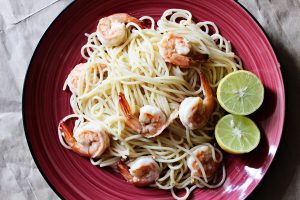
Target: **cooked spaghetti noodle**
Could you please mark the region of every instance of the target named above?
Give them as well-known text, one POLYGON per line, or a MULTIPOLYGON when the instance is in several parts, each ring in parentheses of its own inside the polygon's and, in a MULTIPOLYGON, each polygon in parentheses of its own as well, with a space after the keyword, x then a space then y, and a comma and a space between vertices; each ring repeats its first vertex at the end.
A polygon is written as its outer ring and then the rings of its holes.
MULTIPOLYGON (((200 161, 192 152, 200 146, 210 147, 213 160, 217 162, 222 162, 222 153, 212 145, 214 139, 212 134, 216 121, 224 114, 218 106, 215 110, 206 126, 200 129, 191 130, 183 126, 178 118, 166 128, 162 134, 153 138, 146 138, 127 127, 124 122, 124 118, 119 103, 119 93, 123 93, 127 100, 133 113, 137 113, 143 105, 152 105, 161 109, 165 115, 169 116, 173 113, 177 112, 180 104, 186 97, 205 96, 199 76, 203 72, 214 91, 220 80, 229 73, 242 68, 241 60, 232 52, 231 43, 223 37, 214 23, 208 21, 196 23, 192 21, 192 16, 189 11, 178 9, 171 9, 165 11, 157 23, 157 29, 154 19, 146 15, 139 19, 151 21, 151 29, 141 29, 137 24, 130 22, 126 24, 128 38, 122 45, 114 47, 108 47, 100 43, 96 33, 87 34, 87 43, 82 47, 81 54, 88 62, 82 66, 82 70, 78 72, 77 91, 70 87, 72 81, 69 75, 65 83, 64 90, 69 85, 72 94, 70 101, 74 114, 64 117, 64 121, 71 118, 76 118, 74 132, 86 122, 95 122, 105 129, 111 136, 110 146, 99 159, 90 158, 91 163, 100 167, 115 166, 116 162, 122 158, 130 161, 141 156, 150 155, 159 165, 161 172, 159 178, 151 186, 171 191, 174 198, 179 199, 186 199, 192 190, 203 187, 214 188, 219 186, 225 181, 225 169, 223 165, 218 177, 207 177, 200 161), (158 45, 162 38, 168 33, 172 33, 184 37, 191 45, 196 52, 209 55, 209 60, 189 68, 180 68, 164 61, 160 55, 158 45), (193 156, 202 172, 203 177, 191 177, 191 173, 188 167, 187 158, 193 156), (175 188, 186 190, 186 194, 182 197, 177 196, 174 191, 175 188)), ((63 134, 59 129, 59 137, 63 147, 70 148, 63 139, 63 134)))

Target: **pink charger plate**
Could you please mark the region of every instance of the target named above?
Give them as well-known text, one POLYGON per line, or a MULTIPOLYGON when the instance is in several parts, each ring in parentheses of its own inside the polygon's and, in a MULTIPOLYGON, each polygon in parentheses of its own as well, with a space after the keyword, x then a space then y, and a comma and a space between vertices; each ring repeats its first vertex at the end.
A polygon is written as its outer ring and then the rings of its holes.
POLYGON ((78 63, 84 61, 81 57, 80 50, 87 40, 84 34, 94 32, 99 18, 118 12, 125 12, 137 17, 148 15, 158 19, 167 8, 180 8, 190 10, 197 21, 203 21, 208 20, 213 22, 221 29, 221 34, 231 41, 235 51, 243 61, 245 69, 254 72, 262 81, 265 87, 265 99, 263 105, 254 115, 250 116, 258 125, 262 134, 262 139, 257 149, 250 154, 239 156, 225 155, 225 162, 227 173, 227 178, 223 186, 216 189, 196 189, 191 196, 194 199, 244 199, 251 193, 261 180, 272 162, 280 141, 284 121, 285 105, 285 99, 284 88, 279 64, 267 38, 259 26, 239 4, 230 0, 183 0, 179 1, 169 0, 127 0, 121 1, 117 0, 99 1, 76 1, 57 17, 42 38, 33 56, 27 72, 23 93, 23 115, 25 132, 30 150, 37 165, 47 182, 58 195, 65 199, 173 199, 169 191, 147 188, 137 188, 129 184, 119 175, 108 169, 101 169, 91 164, 89 160, 78 155, 66 149, 60 144, 57 133, 57 126, 60 119, 72 112, 69 103, 70 93, 62 91, 63 84, 70 70, 78 63))

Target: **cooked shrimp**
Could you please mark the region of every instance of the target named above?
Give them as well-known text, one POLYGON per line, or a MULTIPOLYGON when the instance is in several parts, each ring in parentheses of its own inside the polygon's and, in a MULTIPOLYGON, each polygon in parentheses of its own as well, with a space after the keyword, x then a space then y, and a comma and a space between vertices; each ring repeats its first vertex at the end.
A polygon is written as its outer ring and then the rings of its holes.
POLYGON ((139 187, 147 186, 152 183, 158 179, 160 173, 160 169, 157 163, 149 156, 143 156, 136 159, 136 160, 129 164, 130 168, 123 162, 125 161, 120 160, 117 165, 119 171, 126 180, 131 183, 139 187))
MULTIPOLYGON (((215 154, 215 160, 212 155, 212 151, 210 147, 204 145, 202 146, 201 146, 192 152, 199 160, 203 167, 204 173, 205 171, 205 176, 208 178, 212 177, 216 172, 222 160, 220 154, 218 153, 215 154)), ((201 177, 203 178, 204 176, 199 166, 197 161, 191 156, 187 158, 187 164, 191 172, 192 177, 201 177)))
POLYGON ((168 120, 166 116, 159 108, 150 105, 146 105, 140 108, 140 111, 139 118, 133 114, 132 115, 130 107, 123 93, 119 93, 119 103, 122 111, 125 117, 125 121, 126 125, 138 133, 148 138, 154 137, 162 133, 167 126, 177 117, 177 112, 173 112, 170 116, 168 120))
MULTIPOLYGON (((78 94, 79 87, 78 89, 79 81, 80 77, 84 71, 87 66, 88 68, 88 63, 79 63, 81 64, 77 64, 72 70, 68 76, 67 81, 68 86, 72 93, 77 94, 78 94)), ((107 66, 104 64, 91 64, 93 65, 93 70, 96 70, 99 74, 98 67, 100 65, 101 68, 103 68, 107 66)), ((85 83, 81 86, 85 87, 86 86, 85 83)))
POLYGON ((74 134, 73 135, 69 128, 65 122, 61 121, 59 125, 59 129, 64 133, 63 137, 64 137, 66 143, 70 146, 72 150, 82 156, 88 157, 91 158, 96 158, 100 157, 109 146, 110 144, 110 138, 107 132, 100 127, 96 123, 88 122, 76 130, 74 134))
POLYGON ((205 97, 203 101, 201 97, 188 97, 183 100, 180 105, 179 110, 179 117, 183 125, 193 130, 194 129, 201 128, 206 125, 210 118, 215 108, 216 104, 211 87, 209 85, 204 74, 202 72, 200 75, 201 84, 202 84, 205 97))
POLYGON ((143 22, 134 17, 131 16, 125 13, 117 13, 100 19, 98 24, 96 34, 97 32, 97 36, 101 43, 108 47, 111 47, 118 46, 125 42, 127 38, 127 31, 125 26, 125 22, 126 23, 132 22, 135 23, 142 28, 144 28, 143 22))
POLYGON ((158 46, 160 55, 164 58, 165 61, 181 67, 186 68, 196 64, 200 62, 206 61, 208 57, 207 54, 203 54, 194 52, 191 51, 192 48, 188 41, 184 38, 180 36, 172 34, 168 34, 163 37, 158 46))
POLYGON ((81 64, 77 64, 72 70, 68 76, 67 80, 68 82, 69 90, 70 88, 71 92, 77 94, 78 92, 77 93, 79 78, 84 69, 85 65, 85 63, 79 63, 81 64))

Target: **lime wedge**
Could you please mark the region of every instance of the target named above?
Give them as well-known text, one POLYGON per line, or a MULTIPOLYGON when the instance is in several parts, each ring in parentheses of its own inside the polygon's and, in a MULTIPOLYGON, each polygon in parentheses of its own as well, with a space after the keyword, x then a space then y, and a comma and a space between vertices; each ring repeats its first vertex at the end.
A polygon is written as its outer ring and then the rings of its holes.
POLYGON ((224 109, 228 112, 232 114, 239 115, 248 115, 252 113, 258 109, 261 105, 263 101, 264 97, 264 88, 262 83, 258 77, 254 74, 248 71, 242 70, 238 70, 240 71, 233 72, 224 77, 220 82, 217 91, 217 98, 219 103, 222 107, 224 109))
POLYGON ((216 140, 219 146, 226 152, 236 154, 247 153, 251 151, 256 148, 259 143, 260 139, 260 132, 258 128, 252 120, 247 117, 236 115, 228 114, 220 119, 217 124, 215 128, 215 134, 216 140))

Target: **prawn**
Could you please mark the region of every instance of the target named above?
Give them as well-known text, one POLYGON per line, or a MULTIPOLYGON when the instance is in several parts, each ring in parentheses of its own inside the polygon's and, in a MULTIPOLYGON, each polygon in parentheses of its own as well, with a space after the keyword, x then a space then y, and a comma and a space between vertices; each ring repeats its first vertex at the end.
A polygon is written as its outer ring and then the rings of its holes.
POLYGON ((179 107, 179 117, 183 125, 193 130, 194 129, 201 128, 205 126, 208 122, 216 106, 216 104, 211 87, 209 85, 204 74, 200 72, 200 78, 202 86, 203 84, 203 89, 205 97, 202 101, 202 97, 188 97, 184 99, 181 103, 179 107))
POLYGON ((79 155, 91 158, 96 158, 100 157, 109 146, 110 144, 110 138, 107 132, 100 127, 96 123, 90 122, 85 123, 85 124, 77 129, 74 134, 71 131, 64 121, 59 122, 59 129, 64 133, 63 136, 65 140, 66 143, 71 147, 72 151, 79 154, 79 155))
POLYGON ((149 156, 143 156, 138 158, 131 163, 129 164, 130 168, 126 165, 124 161, 120 160, 117 164, 117 167, 122 176, 129 182, 139 187, 147 186, 157 180, 160 174, 160 169, 157 163, 149 156))
POLYGON ((81 64, 77 64, 71 71, 68 76, 67 80, 69 88, 73 94, 74 93, 76 94, 79 92, 77 92, 78 90, 79 78, 84 69, 85 65, 85 63, 79 63, 81 64))
POLYGON ((131 22, 136 23, 139 27, 144 28, 146 28, 145 27, 142 21, 125 13, 118 13, 100 19, 98 24, 96 33, 98 38, 102 44, 108 47, 112 47, 121 45, 122 44, 126 41, 127 37, 127 32, 125 24, 131 22))
MULTIPOLYGON (((85 70, 88 66, 88 63, 79 63, 72 69, 67 78, 67 83, 71 92, 75 94, 78 94, 79 90, 80 90, 79 85, 79 81, 80 77, 85 70)), ((104 68, 107 66, 104 64, 92 64, 92 70, 96 70, 97 73, 99 73, 98 66, 102 67, 100 68, 104 68)), ((84 81, 83 85, 83 89, 86 86, 84 81)))
POLYGON ((162 133, 164 130, 177 116, 178 115, 176 111, 171 114, 168 120, 166 116, 159 108, 150 105, 146 105, 140 108, 140 112, 139 117, 138 117, 131 113, 131 110, 129 105, 123 93, 119 93, 119 103, 122 111, 125 117, 125 124, 133 130, 147 138, 151 138, 156 136, 162 133))
POLYGON ((184 38, 180 36, 173 34, 166 34, 159 43, 158 46, 160 55, 162 56, 165 61, 183 68, 187 68, 200 62, 204 62, 208 59, 208 55, 207 54, 203 54, 196 52, 191 52, 192 48, 188 41, 184 38))
MULTIPOLYGON (((217 153, 215 159, 216 159, 215 161, 212 155, 212 151, 210 147, 204 145, 197 148, 197 149, 192 152, 197 159, 199 159, 199 160, 203 167, 205 174, 206 177, 209 178, 213 176, 216 172, 220 165, 222 159, 220 155, 220 154, 217 153)), ((197 162, 194 158, 195 157, 190 156, 187 160, 187 164, 191 172, 193 178, 194 177, 201 177, 203 178, 204 176, 197 162)))

